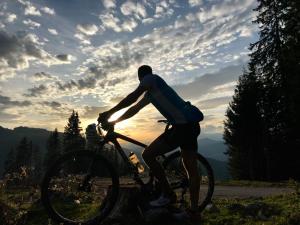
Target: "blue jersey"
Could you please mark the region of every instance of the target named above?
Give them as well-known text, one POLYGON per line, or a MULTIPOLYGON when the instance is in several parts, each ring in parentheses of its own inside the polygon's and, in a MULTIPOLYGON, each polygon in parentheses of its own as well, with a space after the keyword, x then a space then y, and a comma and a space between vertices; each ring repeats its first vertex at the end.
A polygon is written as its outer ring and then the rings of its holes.
POLYGON ((203 120, 203 114, 198 108, 194 106, 189 102, 184 101, 162 78, 157 75, 153 74, 149 74, 142 78, 140 85, 144 87, 147 90, 144 97, 148 99, 167 120, 172 124, 184 124, 188 123, 197 122, 203 120))

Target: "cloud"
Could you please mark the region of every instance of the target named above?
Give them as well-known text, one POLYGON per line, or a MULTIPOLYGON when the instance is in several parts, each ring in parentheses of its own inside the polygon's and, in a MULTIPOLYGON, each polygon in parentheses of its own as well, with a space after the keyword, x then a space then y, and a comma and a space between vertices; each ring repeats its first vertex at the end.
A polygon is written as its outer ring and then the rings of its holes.
POLYGON ((83 113, 81 115, 82 118, 89 119, 96 119, 99 115, 99 113, 105 111, 109 109, 109 107, 105 106, 100 107, 92 106, 85 106, 84 109, 83 113))
POLYGON ((135 3, 130 1, 127 1, 121 5, 120 9, 123 15, 128 16, 133 15, 137 18, 145 18, 147 16, 147 12, 144 6, 140 3, 139 2, 135 3))
POLYGON ((107 9, 111 9, 116 8, 116 0, 102 0, 103 6, 107 9))
POLYGON ((55 10, 51 8, 46 7, 42 7, 41 10, 42 11, 45 13, 49 14, 50 15, 55 15, 55 10))
POLYGON ((30 29, 34 29, 40 27, 40 23, 34 21, 30 19, 27 19, 23 21, 24 24, 30 27, 30 29))
POLYGON ((47 87, 43 84, 38 85, 40 86, 36 86, 32 88, 27 89, 27 92, 29 93, 25 93, 24 96, 29 97, 37 97, 43 94, 47 91, 47 87))
POLYGON ((171 7, 170 5, 171 4, 166 1, 160 1, 157 5, 156 3, 155 12, 154 18, 159 19, 166 17, 171 17, 169 16, 173 15, 174 11, 171 7))
POLYGON ((44 72, 38 72, 36 73, 33 75, 32 74, 32 79, 35 81, 39 81, 52 80, 55 78, 51 76, 51 75, 44 72))
POLYGON ((53 35, 58 35, 57 31, 55 30, 57 29, 54 29, 48 28, 49 33, 51 33, 53 35))
POLYGON ((28 5, 27 3, 25 9, 24 14, 26 15, 37 16, 41 16, 41 12, 34 6, 30 3, 28 2, 27 1, 28 5))
POLYGON ((214 87, 237 80, 239 76, 242 72, 242 65, 238 65, 234 66, 230 66, 221 69, 217 72, 203 75, 203 76, 196 78, 193 82, 185 84, 179 85, 174 86, 174 88, 183 98, 190 99, 198 99, 205 94, 210 92, 214 87))
POLYGON ((135 28, 136 28, 138 24, 135 20, 132 19, 124 21, 124 23, 122 25, 123 30, 126 31, 132 32, 134 29, 135 28))
POLYGON ((117 18, 114 14, 109 12, 110 13, 101 14, 99 17, 99 18, 101 21, 104 27, 107 28, 114 30, 116 32, 121 32, 122 30, 122 29, 119 24, 120 22, 119 18, 117 18))
POLYGON ((111 29, 116 32, 133 32, 134 30, 138 25, 138 23, 133 18, 127 19, 125 19, 123 23, 114 13, 110 12, 107 12, 104 14, 99 15, 99 19, 100 19, 102 23, 103 29, 111 29))
POLYGON ((0 107, 1 109, 6 108, 12 106, 16 106, 21 107, 30 106, 32 103, 31 102, 26 100, 27 101, 18 101, 14 100, 16 101, 11 100, 11 98, 6 96, 0 95, 0 107))
POLYGON ((98 27, 94 24, 78 24, 76 28, 77 28, 77 30, 85 34, 86 35, 91 36, 96 34, 98 30, 98 27))
POLYGON ((45 105, 51 108, 56 109, 62 106, 62 104, 58 102, 54 101, 49 101, 51 102, 47 101, 43 101, 41 104, 45 105))
POLYGON ((201 109, 206 109, 204 110, 215 108, 219 106, 224 104, 228 104, 231 101, 232 97, 230 96, 223 96, 225 97, 220 97, 209 99, 202 100, 196 103, 196 105, 200 106, 201 109))
POLYGON ((188 2, 191 7, 200 6, 203 4, 203 0, 189 0, 188 2))
POLYGON ((77 33, 73 36, 76 38, 80 40, 82 44, 86 45, 90 45, 91 43, 89 39, 84 34, 80 33, 77 33))
POLYGON ((17 15, 12 13, 8 13, 7 15, 6 22, 11 23, 15 21, 17 19, 17 15))
POLYGON ((88 67, 90 68, 88 69, 90 73, 94 75, 94 77, 98 79, 103 78, 105 78, 107 74, 105 73, 101 67, 97 66, 90 66, 92 67, 88 67))
POLYGON ((63 61, 59 60, 44 50, 43 51, 42 44, 43 44, 36 35, 24 32, 17 32, 16 34, 12 35, 0 30, 0 79, 3 79, 3 77, 7 77, 6 73, 9 73, 13 75, 15 71, 25 69, 29 67, 32 60, 37 64, 42 64, 50 66, 59 64, 70 63, 63 61))
POLYGON ((216 19, 221 19, 227 16, 233 16, 237 14, 241 14, 242 13, 250 8, 252 10, 255 6, 257 4, 255 0, 231 0, 227 1, 221 1, 221 3, 208 6, 204 8, 201 8, 199 14, 198 12, 198 17, 201 23, 204 23, 210 20, 216 19))
POLYGON ((77 59, 73 56, 68 54, 59 54, 55 56, 57 59, 66 63, 71 63, 69 62, 74 61, 77 59))

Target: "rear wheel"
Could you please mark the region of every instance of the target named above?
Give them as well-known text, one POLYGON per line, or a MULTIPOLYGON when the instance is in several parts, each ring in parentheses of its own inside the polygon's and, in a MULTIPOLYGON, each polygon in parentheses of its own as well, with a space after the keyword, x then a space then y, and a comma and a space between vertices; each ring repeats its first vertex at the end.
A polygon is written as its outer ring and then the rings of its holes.
MULTIPOLYGON (((189 180, 186 172, 184 168, 182 160, 180 150, 167 157, 163 163, 163 166, 165 170, 166 175, 170 184, 172 188, 177 194, 179 198, 179 203, 181 207, 187 207, 190 202, 189 184, 189 180)), ((198 153, 197 156, 198 172, 201 178, 200 185, 200 193, 198 205, 201 212, 211 201, 214 189, 214 180, 213 171, 207 160, 203 156, 198 153)))
POLYGON ((74 224, 80 224, 85 225, 98 223, 106 217, 112 209, 117 199, 119 186, 119 181, 118 176, 111 164, 103 157, 93 152, 84 150, 86 151, 69 152, 56 161, 46 173, 42 183, 41 192, 41 197, 43 204, 51 218, 59 223, 76 225, 74 224))

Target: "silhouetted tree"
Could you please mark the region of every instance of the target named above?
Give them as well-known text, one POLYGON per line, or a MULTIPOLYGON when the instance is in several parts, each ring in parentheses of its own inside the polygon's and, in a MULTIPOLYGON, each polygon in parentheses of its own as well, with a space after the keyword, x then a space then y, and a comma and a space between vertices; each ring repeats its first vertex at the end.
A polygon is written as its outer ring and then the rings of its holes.
POLYGON ((46 154, 44 159, 43 166, 47 169, 54 161, 56 159, 61 155, 61 146, 60 142, 59 135, 57 128, 54 128, 56 129, 52 132, 50 134, 47 141, 46 148, 46 154))
POLYGON ((6 159, 4 163, 4 171, 3 175, 5 175, 5 174, 13 172, 15 169, 15 152, 14 148, 11 148, 6 157, 6 159))
POLYGON ((283 62, 283 71, 286 78, 285 80, 286 84, 285 90, 287 111, 286 119, 287 119, 287 129, 286 133, 287 139, 287 145, 283 147, 288 150, 285 155, 286 167, 288 174, 292 177, 300 180, 300 169, 299 165, 300 161, 300 133, 299 131, 300 123, 300 56, 300 1, 296 0, 283 1, 285 12, 283 18, 284 24, 282 33, 284 37, 283 54, 282 60, 283 62))
POLYGON ((36 145, 35 144, 32 148, 32 156, 31 171, 31 175, 32 177, 35 182, 39 182, 40 179, 42 174, 42 157, 41 152, 38 146, 36 145))
POLYGON ((81 133, 82 129, 80 126, 80 122, 81 123, 79 118, 78 113, 73 110, 73 111, 70 117, 69 117, 67 126, 65 126, 63 141, 63 148, 64 152, 66 152, 78 150, 83 150, 85 146, 85 140, 82 135, 81 133))
POLYGON ((32 143, 25 137, 23 137, 18 145, 16 149, 16 158, 15 165, 17 170, 19 170, 21 166, 24 166, 29 167, 31 163, 32 149, 32 143))
MULTIPOLYGON (((296 160, 297 147, 299 149, 299 133, 293 124, 299 124, 299 114, 296 114, 297 110, 296 106, 299 101, 299 84, 299 32, 295 32, 295 28, 300 27, 299 14, 299 1, 266 1, 258 0, 259 4, 256 10, 258 14, 256 21, 260 26, 260 37, 259 41, 251 45, 252 54, 251 59, 256 68, 256 73, 263 85, 263 94, 260 102, 260 107, 264 122, 264 133, 265 150, 267 153, 269 165, 267 172, 267 178, 270 180, 275 180, 288 179, 290 176, 296 178, 297 170, 299 171, 299 166, 295 166, 300 162, 296 160)), ((300 178, 300 172, 297 177, 300 178)))
POLYGON ((229 159, 228 165, 232 176, 236 179, 250 179, 255 180, 264 179, 261 172, 265 171, 262 140, 261 141, 262 125, 262 120, 257 103, 260 98, 260 84, 255 75, 255 71, 252 65, 249 65, 249 72, 245 71, 242 76, 240 76, 233 98, 226 112, 226 119, 224 123, 224 128, 225 128, 223 137, 228 147, 227 152, 229 159))
POLYGON ((251 86, 256 89, 252 93, 256 99, 257 104, 253 104, 252 99, 248 99, 249 104, 249 111, 240 110, 244 107, 234 104, 246 104, 241 95, 242 91, 249 89, 245 87, 248 83, 239 82, 234 99, 226 113, 227 119, 225 123, 225 129, 224 138, 229 147, 228 152, 230 159, 230 165, 233 175, 238 178, 243 177, 247 177, 257 179, 278 180, 287 179, 291 177, 300 179, 299 155, 300 143, 300 133, 298 129, 300 122, 300 80, 299 76, 300 72, 300 41, 299 39, 300 33, 295 31, 300 30, 300 1, 258 0, 257 17, 255 21, 259 26, 259 40, 249 46, 251 50, 248 75, 244 74, 242 79, 248 80, 254 78, 259 86, 251 86), (257 141, 257 151, 258 155, 254 154, 247 146, 253 146, 253 143, 241 144, 241 141, 236 140, 237 136, 244 141, 247 133, 244 129, 248 129, 253 130, 250 122, 245 127, 245 116, 250 116, 249 112, 253 113, 257 112, 259 116, 249 117, 248 118, 256 119, 251 122, 260 128, 251 137, 252 140, 257 141), (245 171, 250 171, 243 160, 246 157, 255 163, 251 167, 255 169, 251 176, 245 171), (261 169, 261 176, 257 176, 255 171, 261 169), (265 165, 265 169, 261 166, 255 164, 265 165), (239 162, 239 157, 243 162, 239 162))

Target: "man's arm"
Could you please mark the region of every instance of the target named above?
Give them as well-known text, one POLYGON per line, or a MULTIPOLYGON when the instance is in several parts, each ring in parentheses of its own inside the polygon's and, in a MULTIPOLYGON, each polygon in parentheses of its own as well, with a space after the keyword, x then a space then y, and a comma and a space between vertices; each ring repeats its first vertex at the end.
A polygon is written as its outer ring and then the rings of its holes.
POLYGON ((144 96, 138 103, 131 107, 121 116, 116 120, 112 122, 115 123, 116 123, 127 119, 133 116, 137 113, 144 107, 151 102, 144 96))
POLYGON ((121 109, 125 108, 129 106, 135 102, 139 97, 140 96, 149 88, 144 85, 139 85, 137 89, 131 93, 126 97, 119 103, 114 107, 107 111, 99 114, 98 121, 99 122, 103 121, 108 120, 110 116, 121 109))
POLYGON ((146 89, 145 87, 140 85, 136 90, 131 93, 126 97, 119 103, 116 106, 112 108, 108 111, 110 115, 111 115, 116 112, 131 105, 132 104, 141 96, 146 89))

